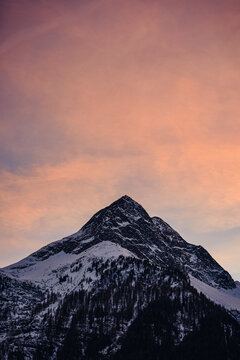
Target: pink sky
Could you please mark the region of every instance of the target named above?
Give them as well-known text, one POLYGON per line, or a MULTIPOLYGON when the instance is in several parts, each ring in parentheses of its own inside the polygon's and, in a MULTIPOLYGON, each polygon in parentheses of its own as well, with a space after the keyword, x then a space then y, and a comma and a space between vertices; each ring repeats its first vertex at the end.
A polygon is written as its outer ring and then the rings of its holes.
POLYGON ((92 214, 126 193, 142 204, 151 215, 158 215, 168 222, 190 242, 203 245, 231 274, 240 279, 240 173, 239 169, 240 101, 240 2, 236 0, 187 1, 171 0, 89 0, 77 1, 70 0, 1 1, 0 36, 1 102, 0 145, 1 157, 0 190, 1 203, 0 214, 0 267, 15 261, 46 244, 78 230, 92 214))

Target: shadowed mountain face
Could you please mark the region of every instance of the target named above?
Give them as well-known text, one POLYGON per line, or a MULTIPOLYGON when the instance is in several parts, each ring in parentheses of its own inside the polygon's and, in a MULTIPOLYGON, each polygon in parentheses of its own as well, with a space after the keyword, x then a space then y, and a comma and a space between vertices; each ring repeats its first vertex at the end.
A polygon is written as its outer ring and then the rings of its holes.
POLYGON ((192 350, 196 359, 211 359, 236 360, 240 358, 239 344, 240 336, 239 326, 230 313, 210 301, 191 286, 190 281, 196 287, 231 310, 235 317, 239 316, 240 303, 239 298, 230 296, 231 291, 237 296, 239 290, 231 277, 209 254, 204 248, 187 243, 180 235, 161 219, 157 217, 151 218, 142 206, 127 196, 123 196, 109 206, 96 213, 78 232, 44 247, 17 263, 0 270, 0 359, 76 360, 169 359, 177 359, 192 360, 192 350), (215 346, 221 340, 221 350, 215 346))

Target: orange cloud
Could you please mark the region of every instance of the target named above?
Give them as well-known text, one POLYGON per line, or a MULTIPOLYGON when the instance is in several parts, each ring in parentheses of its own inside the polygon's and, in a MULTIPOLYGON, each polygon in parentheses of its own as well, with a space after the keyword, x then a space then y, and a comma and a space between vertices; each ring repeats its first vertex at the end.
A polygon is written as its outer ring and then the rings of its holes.
MULTIPOLYGON (((0 259, 4 264, 13 259, 7 252, 8 248, 21 250, 21 256, 47 242, 77 229, 92 213, 116 198, 126 193, 140 201, 153 214, 159 214, 184 234, 194 236, 186 240, 197 242, 203 232, 230 229, 239 225, 239 146, 238 142, 240 126, 239 95, 239 4, 233 0, 192 2, 186 1, 109 1, 39 1, 25 0, 20 3, 14 0, 3 5, 2 40, 0 47, 0 66, 3 71, 1 86, 2 91, 1 104, 2 114, 0 126, 1 170, 1 220, 2 235, 0 245, 5 258, 0 259)), ((214 244, 220 258, 224 251, 222 241, 214 244)), ((232 242, 232 251, 237 248, 236 242, 232 242)))

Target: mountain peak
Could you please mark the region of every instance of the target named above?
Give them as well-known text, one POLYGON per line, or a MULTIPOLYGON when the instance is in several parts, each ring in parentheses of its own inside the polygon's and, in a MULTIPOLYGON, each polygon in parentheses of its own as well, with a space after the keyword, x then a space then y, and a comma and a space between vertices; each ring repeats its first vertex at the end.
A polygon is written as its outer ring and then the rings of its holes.
POLYGON ((148 214, 144 208, 137 202, 127 195, 124 195, 115 201, 105 208, 100 211, 105 213, 107 211, 110 216, 113 217, 119 216, 119 211, 123 214, 128 217, 135 217, 139 218, 141 217, 146 218, 150 218, 148 214))
POLYGON ((123 196, 119 198, 119 200, 122 199, 128 201, 134 201, 131 197, 127 195, 123 195, 123 196))
POLYGON ((94 225, 95 228, 98 225, 102 224, 106 225, 107 223, 116 226, 119 222, 134 221, 134 222, 141 218, 150 221, 152 220, 144 208, 137 202, 127 195, 124 195, 118 199, 113 202, 109 205, 96 213, 84 226, 81 230, 84 230, 90 226, 94 225))
POLYGON ((123 195, 123 196, 116 200, 111 204, 109 206, 116 204, 125 204, 139 206, 143 207, 139 204, 139 203, 134 200, 129 196, 127 195, 123 195))

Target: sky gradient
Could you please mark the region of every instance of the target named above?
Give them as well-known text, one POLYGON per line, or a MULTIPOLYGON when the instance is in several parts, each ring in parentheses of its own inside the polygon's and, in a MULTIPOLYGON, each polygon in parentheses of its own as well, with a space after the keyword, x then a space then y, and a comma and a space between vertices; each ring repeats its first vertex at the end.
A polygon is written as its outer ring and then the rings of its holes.
POLYGON ((200 1, 174 0, 50 0, 3 0, 0 4, 0 110, 1 114, 0 123, 0 267, 18 260, 46 244, 76 231, 98 210, 125 194, 140 202, 150 214, 160 216, 179 232, 189 242, 203 245, 223 267, 240 281, 240 142, 240 2, 236 0, 204 0, 200 1))

